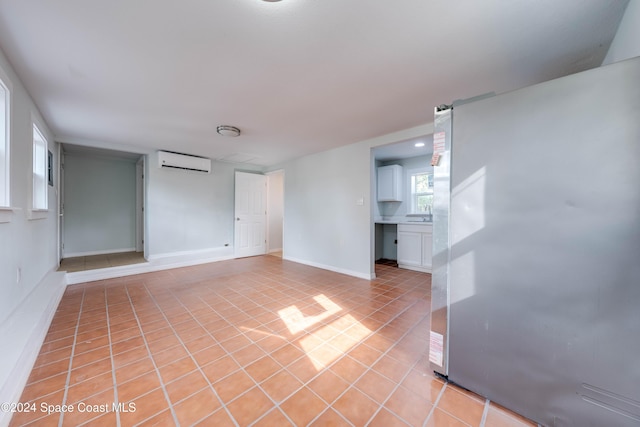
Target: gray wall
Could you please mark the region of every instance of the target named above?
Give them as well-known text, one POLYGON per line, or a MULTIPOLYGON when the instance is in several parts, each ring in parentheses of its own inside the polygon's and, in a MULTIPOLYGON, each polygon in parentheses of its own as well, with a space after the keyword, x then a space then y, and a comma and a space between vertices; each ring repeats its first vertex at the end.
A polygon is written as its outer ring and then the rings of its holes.
MULTIPOLYGON (((42 219, 29 220, 31 202, 32 138, 32 113, 36 118, 40 117, 38 110, 1 51, 0 54, 0 66, 8 76, 13 87, 11 94, 11 136, 10 159, 11 183, 11 206, 18 209, 11 216, 11 222, 0 223, 0 301, 0 324, 2 324, 17 306, 36 286, 46 274, 57 266, 57 206, 56 191, 59 180, 55 177, 55 187, 49 186, 48 202, 49 210, 42 219), (18 281, 18 268, 21 273, 18 281)), ((48 141, 50 151, 54 152, 54 159, 57 158, 57 148, 53 136, 46 126, 44 120, 38 119, 38 126, 48 141)))
MULTIPOLYGON (((158 167, 157 153, 152 153, 148 157, 146 191, 148 253, 150 257, 162 255, 206 250, 223 247, 227 243, 231 249, 234 242, 234 176, 237 165, 213 161, 211 174, 158 167)), ((243 170, 258 171, 259 167, 243 167, 243 170)))
MULTIPOLYGON (((46 274, 57 266, 57 214, 56 189, 58 184, 56 175, 55 187, 49 187, 49 210, 42 219, 29 220, 31 201, 31 171, 32 167, 31 148, 33 138, 32 113, 36 118, 40 115, 34 103, 1 51, 0 53, 0 66, 8 76, 13 87, 11 94, 11 146, 10 150, 11 188, 11 206, 18 209, 11 216, 11 222, 0 224, 0 306, 0 324, 4 321, 18 304, 29 294, 46 274), (18 268, 21 273, 18 281, 18 268)), ((38 126, 49 142, 49 149, 57 158, 57 148, 52 135, 44 124, 44 120, 38 120, 38 126)))
MULTIPOLYGON (((54 187, 48 186, 48 197, 49 211, 36 214, 39 219, 33 219, 30 210, 31 203, 32 139, 32 118, 37 119, 39 128, 48 140, 48 148, 57 160, 57 146, 52 135, 31 98, 2 52, 0 50, 0 66, 8 78, 6 83, 11 86, 11 123, 10 154, 11 206, 13 210, 1 210, 0 215, 4 220, 0 224, 0 341, 4 347, 0 354, 0 402, 18 402, 16 394, 22 387, 38 351, 40 344, 64 287, 64 281, 53 272, 58 266, 57 218, 57 199, 58 177, 56 172, 54 178, 54 187), (53 276, 58 279, 47 282, 46 278, 53 276)), ((8 413, 0 413, 0 426, 7 420, 8 413)))
POLYGON ((136 168, 135 161, 78 153, 65 154, 64 229, 65 257, 105 253, 117 251, 136 250, 136 168))
POLYGON ((621 21, 615 37, 603 62, 603 66, 616 62, 638 56, 640 56, 640 1, 636 0, 632 0, 628 4, 624 15, 621 21))
MULTIPOLYGON (((382 258, 393 260, 397 260, 397 224, 378 224, 382 228, 381 239, 382 250, 381 255, 382 258)), ((378 259, 377 255, 375 259, 378 259)))
POLYGON ((376 187, 371 185, 375 177, 375 165, 371 151, 373 147, 432 133, 432 125, 428 124, 311 155, 281 165, 285 171, 284 258, 362 277, 370 277, 374 274, 373 261, 375 250, 374 246, 373 203, 372 192, 376 187), (361 198, 364 204, 357 204, 361 198))

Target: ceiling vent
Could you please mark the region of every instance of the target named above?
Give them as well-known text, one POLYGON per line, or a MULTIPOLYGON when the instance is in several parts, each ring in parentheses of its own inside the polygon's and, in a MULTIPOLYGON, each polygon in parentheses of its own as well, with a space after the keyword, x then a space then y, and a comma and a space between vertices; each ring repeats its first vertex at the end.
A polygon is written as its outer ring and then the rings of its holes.
POLYGON ((211 173, 211 159, 197 156, 167 151, 158 151, 159 168, 170 168, 187 170, 205 173, 211 173))

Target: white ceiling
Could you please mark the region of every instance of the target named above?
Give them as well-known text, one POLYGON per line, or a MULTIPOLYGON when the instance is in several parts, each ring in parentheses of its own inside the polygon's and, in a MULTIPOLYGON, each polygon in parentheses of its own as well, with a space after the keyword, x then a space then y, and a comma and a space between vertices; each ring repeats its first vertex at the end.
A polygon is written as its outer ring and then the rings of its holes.
POLYGON ((427 135, 400 141, 395 143, 377 147, 373 151, 374 159, 381 161, 386 161, 397 160, 433 154, 433 135, 427 135), (416 146, 416 143, 420 143, 425 144, 422 146, 416 146))
POLYGON ((626 6, 626 0, 464 0, 454 1, 400 0, 285 0, 275 3, 258 0, 1 0, 0 5, 0 45, 21 78, 59 141, 90 145, 134 146, 143 149, 164 149, 217 158, 232 156, 267 166, 307 154, 431 122, 433 106, 489 92, 504 92, 600 65, 626 6), (239 138, 223 138, 214 131, 219 124, 238 126, 243 132, 239 138))

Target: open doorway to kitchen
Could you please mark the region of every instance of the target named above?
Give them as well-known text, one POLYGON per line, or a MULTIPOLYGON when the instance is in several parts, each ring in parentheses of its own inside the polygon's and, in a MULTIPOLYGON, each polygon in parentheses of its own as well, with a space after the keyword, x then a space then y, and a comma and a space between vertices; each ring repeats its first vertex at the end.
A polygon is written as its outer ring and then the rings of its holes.
POLYGON ((284 170, 279 170, 273 172, 267 173, 268 191, 267 222, 267 253, 271 255, 283 257, 283 234, 284 212, 284 170))
POLYGON ((433 189, 432 168, 430 164, 433 145, 432 135, 424 135, 372 149, 372 188, 373 246, 373 263, 427 272, 431 272, 431 204, 433 189))

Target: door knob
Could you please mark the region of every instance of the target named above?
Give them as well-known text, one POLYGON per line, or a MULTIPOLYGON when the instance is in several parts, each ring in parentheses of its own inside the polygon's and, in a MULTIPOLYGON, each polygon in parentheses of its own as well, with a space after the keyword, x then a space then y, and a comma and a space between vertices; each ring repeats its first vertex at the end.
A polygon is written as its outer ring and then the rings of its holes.
POLYGON ((238 221, 240 221, 240 218, 238 217, 235 219, 238 221))

